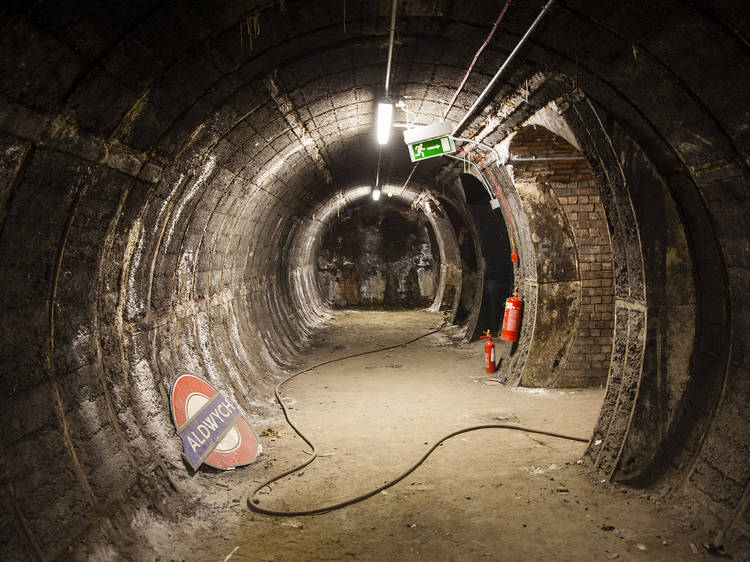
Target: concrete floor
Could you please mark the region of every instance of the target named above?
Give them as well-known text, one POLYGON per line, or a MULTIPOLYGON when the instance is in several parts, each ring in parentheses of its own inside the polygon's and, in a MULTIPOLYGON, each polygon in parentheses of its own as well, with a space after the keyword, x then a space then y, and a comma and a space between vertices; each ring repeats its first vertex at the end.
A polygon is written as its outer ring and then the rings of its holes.
MULTIPOLYGON (((195 477, 209 492, 192 517, 186 517, 178 527, 153 526, 152 546, 159 559, 216 560, 610 560, 699 560, 708 557, 699 545, 709 539, 684 514, 651 501, 643 494, 599 482, 585 465, 576 464, 587 446, 583 443, 506 430, 483 430, 461 435, 445 443, 417 470, 396 486, 362 503, 330 513, 308 517, 270 517, 249 512, 246 496, 251 486, 305 458, 306 448, 279 416, 252 421, 258 433, 271 426, 282 438, 262 438, 264 454, 255 464, 228 473, 200 472, 195 477)), ((484 423, 513 423, 545 430, 588 437, 598 415, 604 389, 556 390, 510 388, 496 384, 483 371, 482 342, 454 346, 450 332, 427 337, 409 346, 328 365, 301 376, 283 387, 294 418, 324 456, 301 472, 288 477, 259 495, 261 505, 275 509, 306 509, 334 503, 378 487, 412 465, 432 441, 457 428, 484 423)), ((320 331, 304 361, 306 365, 409 340, 440 324, 439 316, 422 311, 398 312, 341 312, 320 331)))

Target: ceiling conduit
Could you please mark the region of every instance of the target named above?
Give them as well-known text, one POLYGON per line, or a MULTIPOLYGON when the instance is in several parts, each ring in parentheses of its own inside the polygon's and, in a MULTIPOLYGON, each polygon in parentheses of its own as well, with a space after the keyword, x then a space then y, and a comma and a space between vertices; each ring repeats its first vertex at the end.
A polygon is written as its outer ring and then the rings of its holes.
POLYGON ((549 0, 543 8, 529 28, 502 65, 495 74, 490 82, 478 97, 474 103, 454 129, 453 136, 457 136, 494 86, 499 78, 519 51, 554 2, 554 0, 549 0))

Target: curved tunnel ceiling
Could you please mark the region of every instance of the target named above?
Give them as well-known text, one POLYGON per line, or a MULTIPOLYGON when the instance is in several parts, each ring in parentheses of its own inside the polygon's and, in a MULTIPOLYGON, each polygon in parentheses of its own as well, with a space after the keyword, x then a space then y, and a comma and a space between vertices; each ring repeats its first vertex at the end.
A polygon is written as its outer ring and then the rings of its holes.
MULTIPOLYGON (((353 1, 81 2, 5 2, 0 10, 0 154, 0 247, 2 328, 0 357, 4 410, 16 416, 3 439, 3 456, 29 460, 32 477, 6 464, 10 517, 27 541, 17 551, 53 558, 95 523, 90 514, 115 510, 130 482, 178 479, 179 452, 165 408, 165 387, 179 368, 204 373, 254 412, 267 408, 276 367, 295 355, 326 310, 312 279, 312 241, 340 201, 365 196, 377 173, 373 110, 384 89, 390 3, 353 1), (61 529, 54 526, 57 512, 69 513, 61 529), (49 474, 61 456, 66 459, 58 473, 49 474)), ((750 113, 747 108, 750 19, 743 3, 666 0, 646 4, 568 0, 556 2, 461 135, 495 147, 526 123, 558 130, 563 119, 600 187, 612 245, 615 293, 615 340, 607 396, 595 436, 604 445, 588 454, 602 474, 708 498, 718 517, 748 531, 748 357, 748 168, 750 161, 750 113), (662 350, 678 347, 667 326, 682 314, 693 333, 672 356, 662 350), (727 439, 726 427, 743 428, 727 439)), ((439 120, 502 5, 491 1, 401 0, 399 4, 390 95, 409 109, 396 111, 396 121, 424 125, 439 120)), ((446 119, 458 123, 545 4, 514 1, 446 119)), ((435 158, 419 164, 410 180, 407 200, 431 190, 440 199, 462 169, 455 160, 435 158)), ((402 186, 413 170, 396 128, 383 156, 383 185, 402 186)), ((531 237, 518 241, 521 260, 517 274, 535 282, 531 237)), ((446 234, 440 265, 460 265, 458 244, 446 234)), ((523 223, 521 205, 507 192, 511 213, 523 223)), ((448 219, 433 217, 433 226, 441 241, 448 219)), ((183 489, 195 491, 197 484, 182 480, 183 489)))
MULTIPOLYGON (((55 2, 43 2, 26 11, 6 14, 4 93, 23 104, 19 112, 41 110, 57 115, 48 135, 59 136, 58 128, 76 131, 110 151, 100 159, 154 179, 163 169, 162 190, 179 189, 178 169, 194 171, 204 163, 203 189, 238 192, 262 189, 298 215, 308 215, 332 190, 373 182, 377 160, 373 134, 373 103, 382 97, 388 41, 388 12, 374 4, 353 4, 344 15, 334 3, 317 4, 315 11, 293 2, 263 4, 227 2, 217 6, 158 4, 119 10, 80 5, 61 7, 55 2)), ((666 2, 645 12, 624 7, 571 2, 559 4, 537 30, 522 56, 511 66, 484 112, 469 122, 465 134, 493 144, 546 100, 580 87, 592 99, 642 126, 677 130, 687 114, 718 130, 731 151, 731 133, 720 120, 734 110, 723 105, 714 82, 671 45, 684 44, 682 33, 694 44, 717 33, 722 35, 727 64, 741 65, 744 46, 740 33, 725 23, 719 10, 706 19, 696 6, 666 2), (642 84, 658 84, 664 95, 679 94, 678 115, 668 115, 658 90, 653 98, 642 84), (669 16, 669 27, 659 19, 669 16)), ((482 36, 497 14, 494 3, 459 4, 444 2, 401 2, 390 97, 405 101, 417 125, 439 121, 477 46, 466 37, 482 36)), ((457 123, 542 7, 519 2, 508 13, 447 118, 457 123)), ((404 181, 411 166, 397 138, 385 154, 384 178, 395 183, 404 181)), ((709 148, 698 138, 692 143, 672 141, 666 132, 661 138, 686 161, 709 148)), ((414 179, 430 185, 443 163, 439 159, 419 166, 414 179)), ((409 117, 397 110, 397 121, 409 117)))

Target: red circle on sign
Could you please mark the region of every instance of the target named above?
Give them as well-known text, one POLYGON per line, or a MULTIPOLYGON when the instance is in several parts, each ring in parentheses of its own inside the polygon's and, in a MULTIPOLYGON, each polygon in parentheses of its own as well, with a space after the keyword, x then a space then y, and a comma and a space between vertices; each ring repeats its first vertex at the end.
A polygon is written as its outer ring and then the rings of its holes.
MULTIPOLYGON (((251 463, 260 453, 261 448, 255 433, 241 415, 230 432, 236 431, 236 445, 228 450, 220 450, 219 446, 210 453, 203 463, 218 469, 226 470, 251 463)), ((217 392, 209 383, 200 378, 193 375, 182 375, 175 382, 172 388, 171 399, 171 411, 174 424, 178 429, 188 421, 188 404, 193 399, 209 399, 217 392)))

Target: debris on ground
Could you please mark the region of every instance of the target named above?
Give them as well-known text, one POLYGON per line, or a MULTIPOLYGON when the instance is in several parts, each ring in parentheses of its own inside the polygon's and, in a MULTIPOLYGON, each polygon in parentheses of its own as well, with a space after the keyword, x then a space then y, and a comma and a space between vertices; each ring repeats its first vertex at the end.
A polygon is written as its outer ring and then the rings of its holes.
MULTIPOLYGON (((685 527, 683 518, 670 519, 671 512, 656 514, 647 494, 622 496, 615 485, 599 484, 588 457, 581 458, 584 445, 551 442, 541 449, 517 432, 497 431, 458 436, 452 449, 486 442, 494 446, 471 447, 466 486, 456 488, 446 483, 455 475, 456 459, 444 451, 445 463, 433 462, 428 473, 415 473, 390 490, 382 489, 372 501, 384 504, 394 515, 374 522, 361 518, 367 510, 349 510, 345 517, 288 518, 305 523, 304 529, 282 526, 280 518, 251 515, 231 499, 241 496, 235 491, 246 482, 239 474, 208 490, 216 496, 226 523, 207 530, 194 524, 196 538, 205 539, 206 549, 187 557, 177 549, 171 558, 222 560, 237 544, 241 545, 230 561, 262 552, 277 553, 283 542, 286 559, 353 559, 344 554, 368 544, 381 559, 415 558, 480 560, 485 550, 490 560, 504 547, 502 534, 477 532, 495 519, 487 507, 501 501, 508 532, 530 535, 544 527, 562 542, 559 547, 585 553, 580 560, 609 560, 690 559, 689 541, 696 545, 695 560, 722 560, 709 555, 703 543, 721 544, 721 538, 685 527), (560 507, 580 500, 578 518, 554 515, 560 507), (472 517, 432 517, 431 504, 442 512, 471 512, 472 517), (648 552, 637 550, 637 543, 646 540, 648 552), (498 447, 509 455, 497 463, 498 447), (671 547, 657 546, 668 537, 671 547), (529 473, 529 479, 519 473, 519 468, 529 473), (388 542, 377 537, 391 534, 388 542)), ((323 429, 329 439, 320 442, 316 469, 303 469, 280 484, 272 497, 267 486, 249 501, 252 509, 257 504, 295 508, 307 502, 329 502, 332 482, 343 497, 358 491, 357 464, 349 461, 352 451, 371 462, 374 446, 385 442, 390 458, 411 459, 414 447, 423 452, 432 445, 432 439, 454 427, 470 423, 547 425, 547 398, 559 417, 571 410, 571 428, 585 422, 589 431, 596 421, 593 413, 583 415, 591 407, 600 407, 603 390, 582 391, 580 401, 568 406, 569 397, 550 392, 548 397, 513 391, 505 385, 484 392, 478 385, 487 377, 500 379, 499 375, 483 375, 472 363, 450 376, 433 378, 433 371, 444 367, 429 347, 422 370, 403 374, 412 367, 409 358, 395 350, 390 357, 371 361, 386 394, 362 396, 361 386, 375 383, 368 373, 344 363, 334 374, 320 368, 318 375, 297 379, 294 390, 307 422, 323 429), (379 403, 386 409, 349 417, 343 430, 328 407, 334 392, 339 404, 379 403), (418 385, 426 390, 419 404, 423 412, 414 406, 411 391, 418 385), (435 417, 436 397, 452 405, 435 417), (420 431, 404 436, 405 427, 418 427, 420 431), (346 377, 346 386, 338 386, 339 377, 346 377), (368 432, 380 422, 379 431, 368 432), (403 363, 403 369, 388 368, 403 363), (454 417, 441 415, 455 411, 454 417)), ((266 472, 300 457, 311 458, 302 441, 290 434, 274 443, 259 464, 243 469, 260 484, 266 472)), ((255 423, 259 438, 266 442, 278 435, 277 427, 289 432, 280 412, 255 423)), ((518 542, 517 560, 545 559, 544 545, 532 540, 518 542)), ((316 357, 328 355, 324 348, 316 357)))
POLYGON ((272 428, 266 428, 261 434, 262 437, 265 437, 280 438, 283 436, 272 428))
POLYGON ((237 551, 239 548, 239 546, 236 546, 228 555, 227 554, 223 560, 223 562, 228 562, 237 551))

